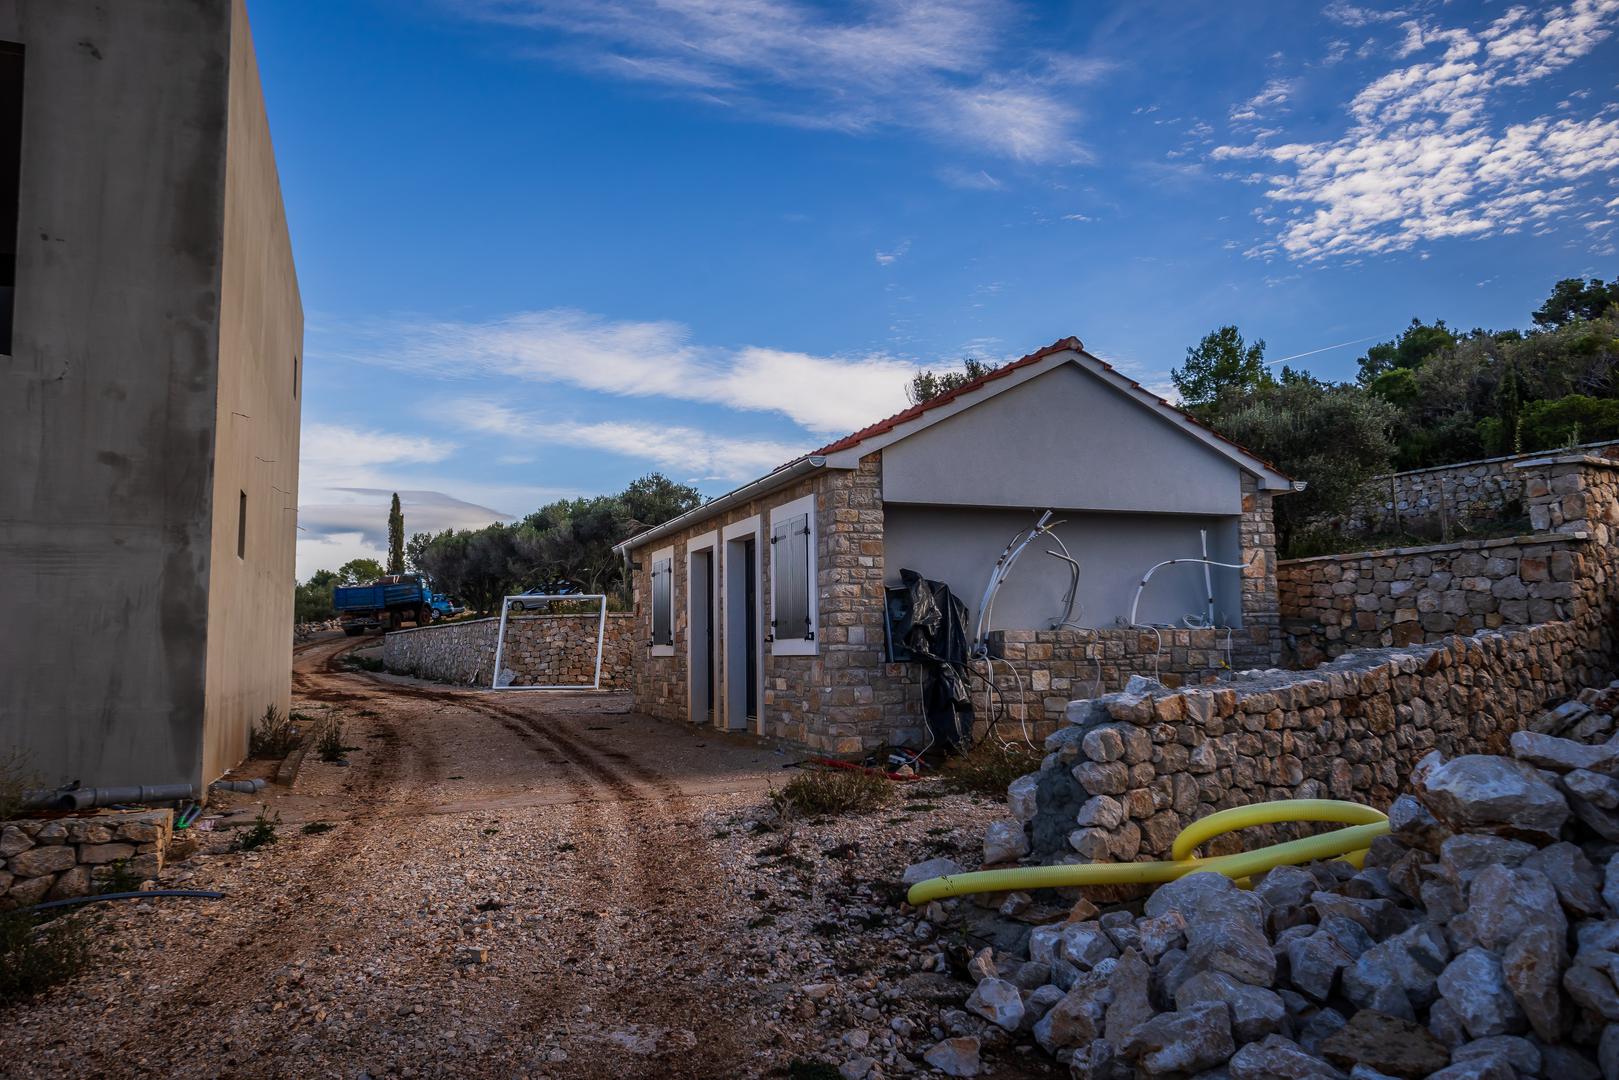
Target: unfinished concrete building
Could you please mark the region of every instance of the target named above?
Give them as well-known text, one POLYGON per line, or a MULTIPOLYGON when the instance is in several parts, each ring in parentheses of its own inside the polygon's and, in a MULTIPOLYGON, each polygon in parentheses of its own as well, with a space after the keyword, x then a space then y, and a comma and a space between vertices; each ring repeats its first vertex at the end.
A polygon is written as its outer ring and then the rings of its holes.
POLYGON ((243 0, 0 0, 0 463, 0 590, 8 615, 0 624, 0 753, 20 748, 33 772, 47 785, 205 784, 245 756, 252 717, 289 702, 303 315, 252 40, 243 0))

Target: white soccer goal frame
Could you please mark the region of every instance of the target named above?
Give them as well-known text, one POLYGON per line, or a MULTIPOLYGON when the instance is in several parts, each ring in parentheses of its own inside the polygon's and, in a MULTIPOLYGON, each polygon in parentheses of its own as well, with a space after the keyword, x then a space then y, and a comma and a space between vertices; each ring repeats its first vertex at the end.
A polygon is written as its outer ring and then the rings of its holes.
POLYGON ((604 594, 525 594, 503 597, 490 689, 498 691, 535 691, 600 690, 604 653, 608 597, 604 594), (516 599, 524 602, 559 601, 574 602, 596 600, 600 603, 594 675, 593 681, 589 684, 530 686, 501 686, 499 682, 510 605, 516 599))

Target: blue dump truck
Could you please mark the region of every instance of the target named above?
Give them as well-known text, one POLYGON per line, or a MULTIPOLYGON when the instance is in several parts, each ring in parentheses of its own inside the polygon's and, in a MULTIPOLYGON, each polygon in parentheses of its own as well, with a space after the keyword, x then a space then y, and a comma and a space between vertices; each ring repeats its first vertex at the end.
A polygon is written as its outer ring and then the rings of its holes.
POLYGON ((368 585, 335 587, 333 591, 333 604, 346 635, 357 636, 369 630, 395 629, 407 622, 413 622, 418 626, 427 626, 435 616, 432 594, 424 578, 412 575, 390 575, 368 585))

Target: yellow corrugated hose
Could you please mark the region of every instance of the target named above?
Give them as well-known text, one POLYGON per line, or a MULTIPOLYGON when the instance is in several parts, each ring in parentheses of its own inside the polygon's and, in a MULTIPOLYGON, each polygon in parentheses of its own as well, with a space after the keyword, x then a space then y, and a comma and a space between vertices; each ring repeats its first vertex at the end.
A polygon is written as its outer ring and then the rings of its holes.
POLYGON ((989 892, 1096 885, 1161 884, 1193 872, 1212 871, 1240 880, 1279 866, 1343 857, 1358 867, 1373 839, 1390 831, 1386 814, 1361 804, 1334 800, 1285 800, 1229 809, 1196 821, 1181 832, 1172 845, 1173 861, 1112 863, 1024 867, 948 875, 912 885, 906 899, 915 907, 935 899, 989 892), (1246 827, 1296 821, 1346 822, 1349 827, 1314 836, 1229 855, 1202 859, 1190 855, 1198 846, 1215 837, 1246 827))

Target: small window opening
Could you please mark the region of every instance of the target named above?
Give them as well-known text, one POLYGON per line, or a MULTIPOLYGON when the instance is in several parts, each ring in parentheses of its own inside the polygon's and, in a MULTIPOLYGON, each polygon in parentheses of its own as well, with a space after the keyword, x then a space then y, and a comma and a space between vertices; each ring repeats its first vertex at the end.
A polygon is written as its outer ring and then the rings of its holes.
POLYGON ((297 399, 299 391, 300 369, 299 359, 295 354, 292 359, 292 395, 294 399, 297 399))
POLYGON ((245 491, 240 491, 239 498, 237 553, 238 559, 245 559, 248 501, 248 497, 245 491))

